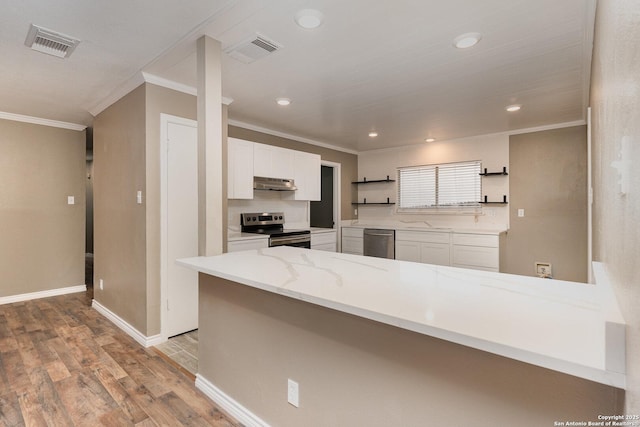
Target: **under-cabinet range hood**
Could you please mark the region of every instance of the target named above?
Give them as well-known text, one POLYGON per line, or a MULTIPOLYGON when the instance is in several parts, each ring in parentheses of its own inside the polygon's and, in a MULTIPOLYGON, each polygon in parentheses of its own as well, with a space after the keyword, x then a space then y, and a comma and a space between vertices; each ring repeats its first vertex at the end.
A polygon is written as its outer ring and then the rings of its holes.
POLYGON ((289 191, 293 191, 297 190, 293 179, 270 178, 266 177, 254 177, 254 184, 253 188, 257 190, 289 191))

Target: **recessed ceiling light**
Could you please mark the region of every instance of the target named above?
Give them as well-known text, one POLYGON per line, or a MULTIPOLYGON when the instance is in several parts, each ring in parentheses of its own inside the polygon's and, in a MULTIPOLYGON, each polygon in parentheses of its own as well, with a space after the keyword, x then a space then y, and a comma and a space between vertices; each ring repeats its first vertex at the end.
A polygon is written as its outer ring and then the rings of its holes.
POLYGON ((434 142, 435 140, 435 138, 427 138, 426 137, 425 142, 434 142))
POLYGON ((368 136, 374 138, 372 137, 377 137, 378 135, 378 133, 376 132, 370 132, 368 135, 368 136))
POLYGON ((282 106, 286 106, 290 105, 291 101, 289 98, 277 98, 276 101, 278 105, 282 106))
POLYGON ((510 105, 505 108, 507 112, 515 112, 520 110, 522 106, 519 104, 512 104, 514 105, 510 105))
POLYGON ((454 43, 453 43, 456 48, 463 49, 469 48, 477 44, 481 40, 482 36, 481 34, 476 32, 467 33, 460 35, 454 39, 454 43))
POLYGON ((316 10, 310 9, 300 10, 296 15, 295 18, 296 23, 301 27, 307 29, 314 29, 320 26, 323 22, 324 17, 322 13, 316 10))

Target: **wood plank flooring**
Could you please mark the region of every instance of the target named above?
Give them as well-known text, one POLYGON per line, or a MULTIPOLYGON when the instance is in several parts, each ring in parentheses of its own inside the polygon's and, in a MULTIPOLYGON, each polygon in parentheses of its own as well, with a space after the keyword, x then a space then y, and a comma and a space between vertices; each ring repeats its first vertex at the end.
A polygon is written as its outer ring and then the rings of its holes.
POLYGON ((84 292, 68 295, 5 305, 0 305, 0 426, 199 426, 236 427, 241 425, 225 415, 203 394, 195 388, 192 380, 153 349, 145 349, 90 307, 90 298, 84 292))

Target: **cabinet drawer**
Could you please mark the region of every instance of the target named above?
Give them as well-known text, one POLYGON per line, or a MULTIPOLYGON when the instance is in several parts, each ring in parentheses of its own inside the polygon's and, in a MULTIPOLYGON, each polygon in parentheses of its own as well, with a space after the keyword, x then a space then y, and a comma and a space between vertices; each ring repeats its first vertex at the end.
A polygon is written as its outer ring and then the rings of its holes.
POLYGON ((489 269, 493 271, 498 271, 499 267, 499 249, 486 247, 471 246, 453 245, 453 266, 458 267, 485 269, 489 269))
POLYGON ((460 245, 484 247, 499 248, 499 236, 495 235, 472 234, 460 233, 453 233, 453 245, 460 245))
POLYGON ((448 244, 450 241, 450 233, 446 232, 417 231, 416 231, 400 230, 396 232, 396 241, 412 241, 416 242, 437 243, 444 243, 448 244))
POLYGON ((342 252, 345 253, 355 254, 362 255, 363 253, 363 238, 352 237, 348 236, 343 236, 342 243, 342 252))
POLYGON ((356 237, 363 238, 363 228, 347 227, 343 227, 342 230, 342 236, 345 237, 356 237))
POLYGON ((336 234, 334 231, 329 233, 311 233, 311 245, 334 244, 335 246, 336 240, 336 234))
POLYGON ((336 252, 336 246, 335 242, 331 243, 317 244, 312 244, 311 249, 318 250, 333 252, 336 252))

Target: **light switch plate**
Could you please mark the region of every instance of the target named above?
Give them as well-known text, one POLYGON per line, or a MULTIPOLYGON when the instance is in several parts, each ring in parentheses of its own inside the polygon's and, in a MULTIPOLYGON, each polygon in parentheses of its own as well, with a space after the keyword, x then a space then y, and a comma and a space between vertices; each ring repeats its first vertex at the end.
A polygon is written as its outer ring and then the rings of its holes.
POLYGON ((525 210, 523 209, 518 209, 518 217, 524 217, 525 215, 525 210))
POLYGON ((68 196, 67 201, 68 205, 73 205, 75 204, 75 200, 74 196, 68 196))

